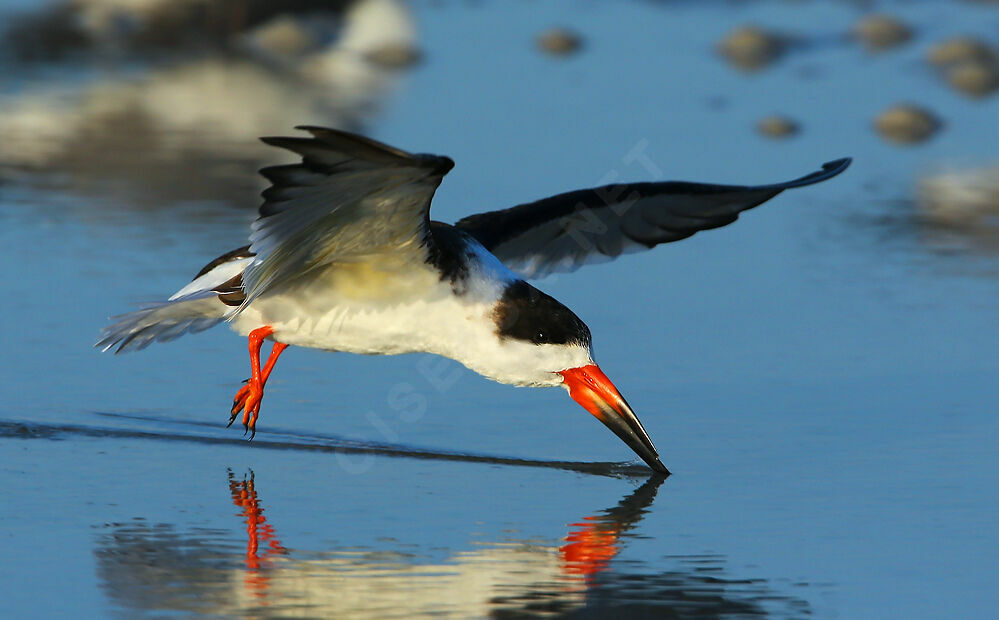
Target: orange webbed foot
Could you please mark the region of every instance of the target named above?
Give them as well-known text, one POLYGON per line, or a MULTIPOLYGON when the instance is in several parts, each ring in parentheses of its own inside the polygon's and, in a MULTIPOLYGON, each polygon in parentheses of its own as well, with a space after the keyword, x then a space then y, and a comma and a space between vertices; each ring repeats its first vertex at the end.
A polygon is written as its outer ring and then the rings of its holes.
POLYGON ((279 356, 288 345, 275 341, 265 366, 261 369, 260 364, 260 350, 263 340, 273 334, 274 330, 269 325, 252 331, 249 335, 248 341, 252 376, 245 381, 245 385, 237 392, 234 398, 227 427, 232 425, 238 415, 242 412, 242 420, 244 428, 244 435, 249 431, 251 441, 255 436, 255 428, 259 413, 265 385, 279 356))
POLYGON ((255 435, 255 426, 259 413, 263 395, 263 387, 251 378, 246 383, 235 395, 230 413, 230 419, 226 427, 231 426, 241 412, 244 429, 244 435, 249 431, 251 441, 255 435))

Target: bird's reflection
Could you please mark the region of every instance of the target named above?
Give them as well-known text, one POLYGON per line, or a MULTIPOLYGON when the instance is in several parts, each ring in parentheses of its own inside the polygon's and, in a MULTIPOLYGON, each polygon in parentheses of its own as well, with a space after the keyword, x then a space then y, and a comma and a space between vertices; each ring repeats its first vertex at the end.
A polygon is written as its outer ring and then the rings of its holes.
MULTIPOLYGON (((550 575, 537 575, 553 581, 561 581, 570 588, 564 590, 581 596, 585 595, 585 586, 596 575, 607 568, 609 562, 619 552, 621 535, 636 526, 654 500, 658 489, 665 480, 665 476, 653 475, 639 488, 627 496, 615 507, 584 518, 579 522, 571 524, 565 544, 557 548, 501 545, 461 555, 465 565, 474 567, 476 573, 484 566, 490 567, 511 559, 515 564, 529 555, 548 556, 551 562, 528 562, 536 568, 544 566, 557 572, 550 575)), ((245 587, 247 595, 262 602, 267 600, 271 573, 276 567, 274 559, 287 553, 277 538, 274 526, 267 522, 256 490, 253 472, 240 481, 229 471, 229 488, 234 504, 240 508, 240 515, 245 521, 247 538, 245 587)), ((307 566, 311 575, 322 565, 312 563, 279 567, 285 572, 296 575, 307 566)), ((430 566, 414 566, 410 572, 415 575, 427 572, 430 566)), ((378 570, 372 564, 365 570, 378 570)), ((398 575, 397 569, 390 572, 398 575)))
POLYGON ((346 548, 321 551, 289 550, 279 541, 279 526, 265 518, 265 503, 251 471, 241 477, 228 472, 227 490, 246 535, 245 548, 237 550, 230 537, 216 530, 194 530, 181 537, 170 526, 152 526, 143 521, 113 525, 99 539, 96 553, 102 585, 114 602, 125 609, 244 615, 380 618, 391 617, 564 617, 590 613, 650 613, 660 617, 682 611, 708 617, 732 614, 764 615, 767 605, 776 603, 807 613, 807 602, 775 593, 764 580, 749 581, 724 578, 723 559, 717 556, 671 559, 680 566, 664 572, 629 572, 634 563, 620 564, 614 561, 651 507, 665 478, 655 475, 612 507, 572 520, 561 543, 503 539, 478 544, 468 550, 451 552, 441 561, 426 561, 424 553, 402 544, 397 550, 346 548))

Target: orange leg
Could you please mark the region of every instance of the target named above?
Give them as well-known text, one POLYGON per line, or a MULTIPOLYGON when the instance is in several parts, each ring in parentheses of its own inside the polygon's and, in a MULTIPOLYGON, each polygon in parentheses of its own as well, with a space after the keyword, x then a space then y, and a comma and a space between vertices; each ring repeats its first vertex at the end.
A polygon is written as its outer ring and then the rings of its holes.
POLYGON ((270 336, 274 332, 273 328, 267 326, 253 330, 248 337, 251 368, 251 377, 246 381, 246 385, 239 390, 234 398, 229 424, 230 426, 242 410, 243 415, 242 419, 245 431, 251 433, 251 440, 255 435, 255 426, 259 413, 264 387, 279 356, 288 345, 283 343, 275 342, 265 365, 261 370, 260 363, 260 351, 264 339, 270 336))

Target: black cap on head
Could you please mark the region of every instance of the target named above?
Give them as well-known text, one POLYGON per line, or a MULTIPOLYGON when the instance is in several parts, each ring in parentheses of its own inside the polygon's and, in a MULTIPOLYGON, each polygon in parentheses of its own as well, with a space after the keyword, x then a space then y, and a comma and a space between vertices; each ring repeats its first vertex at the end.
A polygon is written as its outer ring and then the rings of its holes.
POLYGON ((570 310, 552 297, 540 291, 523 280, 519 280, 507 286, 494 312, 494 318, 497 328, 497 334, 502 338, 511 338, 530 342, 537 345, 546 344, 577 344, 587 347, 591 345, 591 335, 587 326, 570 310))

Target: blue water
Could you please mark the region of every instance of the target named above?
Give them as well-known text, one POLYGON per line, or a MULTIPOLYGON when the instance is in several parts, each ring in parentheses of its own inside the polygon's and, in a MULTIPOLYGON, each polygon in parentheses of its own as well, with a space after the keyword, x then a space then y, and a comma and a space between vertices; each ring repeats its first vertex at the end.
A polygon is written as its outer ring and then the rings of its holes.
POLYGON ((862 13, 851 2, 601 3, 565 2, 412 3, 423 61, 386 79, 373 107, 308 115, 273 101, 218 102, 231 127, 186 125, 176 107, 142 103, 143 116, 119 112, 141 92, 182 92, 176 65, 21 64, 1 89, 5 136, 0 147, 0 254, 5 322, 0 407, 0 597, 10 617, 215 615, 366 617, 551 615, 573 617, 985 617, 995 609, 997 571, 999 343, 999 255, 954 231, 943 236, 917 218, 913 199, 918 176, 945 166, 985 164, 995 160, 996 97, 970 101, 944 88, 921 61, 930 43, 954 34, 995 35, 999 9, 967 2, 873 3, 912 22, 917 37, 901 49, 873 57, 842 36, 862 13), (537 283, 590 324, 598 361, 639 414, 674 476, 650 480, 625 446, 558 390, 517 389, 488 382, 455 363, 428 356, 360 357, 290 348, 270 381, 254 443, 225 427, 231 397, 248 373, 245 342, 221 328, 127 356, 100 355, 91 346, 108 316, 175 291, 214 256, 242 244, 256 205, 254 169, 283 156, 255 144, 255 137, 299 124, 339 122, 406 149, 448 154, 458 163, 434 199, 434 216, 441 221, 616 179, 757 183, 793 179, 838 156, 855 156, 853 167, 832 182, 783 194, 725 229, 537 283), (746 21, 797 33, 813 41, 762 72, 746 75, 725 64, 712 50, 719 37, 746 21), (908 148, 886 144, 870 128, 874 115, 898 100, 934 108, 947 125, 931 142, 908 148), (568 25, 584 37, 583 51, 565 59, 543 55, 532 44, 537 33, 550 25, 568 25), (799 119, 803 134, 786 141, 766 140, 753 131, 755 120, 776 110, 799 119), (393 408, 398 393, 417 394, 415 408, 393 408))

